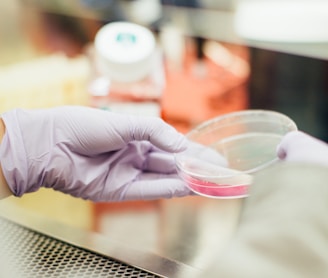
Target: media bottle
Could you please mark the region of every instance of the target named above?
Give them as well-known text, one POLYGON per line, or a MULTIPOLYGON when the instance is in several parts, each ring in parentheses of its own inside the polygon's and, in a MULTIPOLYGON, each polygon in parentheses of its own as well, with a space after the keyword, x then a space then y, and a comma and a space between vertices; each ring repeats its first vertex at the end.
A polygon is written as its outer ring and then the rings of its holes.
POLYGON ((100 28, 95 37, 92 59, 92 73, 91 81, 88 88, 90 95, 90 106, 117 112, 151 116, 160 116, 161 112, 161 98, 165 85, 165 75, 163 57, 161 50, 157 43, 156 38, 152 31, 145 27, 140 25, 128 22, 113 22, 107 24, 100 28))

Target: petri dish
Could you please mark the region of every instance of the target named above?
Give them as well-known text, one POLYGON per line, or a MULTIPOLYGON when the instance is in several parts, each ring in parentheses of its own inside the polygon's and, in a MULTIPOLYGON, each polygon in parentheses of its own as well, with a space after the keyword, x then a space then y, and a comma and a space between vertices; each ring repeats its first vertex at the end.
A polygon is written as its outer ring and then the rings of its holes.
POLYGON ((282 138, 286 134, 291 131, 297 130, 297 126, 293 120, 284 114, 274 111, 266 110, 243 110, 223 115, 209 120, 192 129, 186 136, 190 142, 189 146, 186 151, 174 155, 178 173, 190 189, 198 195, 214 198, 240 198, 248 196, 249 192, 249 187, 253 181, 254 175, 263 169, 279 161, 276 153, 276 149, 282 138))

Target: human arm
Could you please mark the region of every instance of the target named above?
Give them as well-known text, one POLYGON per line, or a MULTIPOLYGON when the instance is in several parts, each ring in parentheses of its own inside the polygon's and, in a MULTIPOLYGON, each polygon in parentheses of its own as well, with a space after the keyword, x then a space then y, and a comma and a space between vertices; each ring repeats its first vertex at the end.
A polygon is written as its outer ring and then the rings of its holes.
POLYGON ((328 145, 324 142, 307 134, 298 131, 287 134, 282 140, 277 149, 277 154, 283 162, 256 175, 254 182, 250 188, 250 196, 244 200, 241 212, 239 224, 233 237, 226 250, 218 250, 208 268, 202 273, 202 277, 224 277, 228 278, 241 277, 273 277, 293 278, 306 277, 328 277, 328 242, 327 238, 328 230, 327 212, 328 208, 328 145))
POLYGON ((260 175, 256 176, 255 181, 251 188, 249 197, 244 200, 238 226, 230 242, 225 250, 217 250, 209 264, 200 277, 214 278, 218 277, 233 278, 237 277, 250 278, 264 277, 269 278, 277 278, 328 277, 328 223, 327 219, 328 203, 328 188, 327 184, 328 176, 328 167, 308 164, 290 163, 284 163, 265 171, 260 175))
MULTIPOLYGON (((5 180, 2 169, 2 168, 0 164, 0 199, 2 199, 11 196, 12 194, 11 190, 10 190, 6 180, 5 180)), ((5 132, 5 126, 2 119, 0 117, 0 145, 2 140, 2 139, 5 132)))
POLYGON ((176 173, 173 153, 183 151, 187 145, 186 139, 173 128, 160 119, 153 117, 141 117, 109 112, 87 107, 71 106, 63 106, 50 109, 32 110, 24 110, 18 109, 3 113, 2 117, 7 128, 0 147, 0 159, 5 178, 14 195, 18 196, 38 190, 41 186, 51 188, 74 196, 95 201, 109 201, 142 200, 177 197, 189 195, 190 193, 176 173))

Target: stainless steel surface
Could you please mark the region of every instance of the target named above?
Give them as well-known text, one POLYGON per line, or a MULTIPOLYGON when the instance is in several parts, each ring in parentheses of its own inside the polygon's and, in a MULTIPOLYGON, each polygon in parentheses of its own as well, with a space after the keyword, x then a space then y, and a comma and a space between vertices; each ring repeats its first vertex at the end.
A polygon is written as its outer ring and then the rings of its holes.
POLYGON ((97 215, 98 226, 98 230, 107 237, 115 239, 137 249, 146 250, 178 262, 200 270, 207 268, 209 263, 216 259, 218 255, 222 252, 232 236, 237 224, 241 204, 243 199, 232 199, 222 200, 198 197, 190 197, 186 198, 179 198, 147 203, 136 206, 125 204, 116 204, 114 207, 109 204, 107 210, 102 213, 97 215))
POLYGON ((35 277, 114 277, 135 277, 154 278, 159 276, 120 262, 116 260, 100 255, 53 238, 29 229, 7 220, 0 218, 1 244, 1 252, 6 255, 7 268, 10 273, 8 277, 35 277))
POLYGON ((23 277, 135 277, 186 277, 197 273, 197 269, 143 250, 138 250, 121 242, 116 241, 98 234, 66 226, 48 219, 44 219, 39 216, 24 212, 18 209, 6 210, 2 205, 0 214, 1 248, 1 264, 6 265, 12 276, 15 271, 18 272, 14 274, 23 277))
POLYGON ((111 209, 96 217, 98 221, 102 221, 101 234, 90 231, 74 228, 43 217, 38 214, 24 211, 16 206, 9 206, 4 202, 0 204, 0 216, 10 220, 23 227, 13 227, 1 228, 2 240, 6 240, 14 235, 14 248, 21 248, 21 252, 12 254, 22 254, 25 258, 16 257, 15 261, 19 266, 22 258, 23 266, 29 261, 28 256, 38 249, 42 254, 33 256, 33 267, 40 268, 45 262, 51 268, 57 271, 58 261, 65 260, 64 253, 71 248, 75 250, 76 262, 75 269, 82 272, 83 264, 79 262, 93 256, 99 256, 99 260, 103 263, 107 260, 106 265, 110 264, 117 269, 116 265, 121 263, 128 267, 136 268, 133 273, 140 270, 162 277, 201 277, 202 271, 220 255, 233 233, 238 219, 242 199, 230 200, 219 200, 197 197, 186 198, 161 201, 155 204, 150 202, 150 206, 143 209, 121 204, 121 209, 111 209), (48 251, 42 251, 29 241, 33 238, 32 242, 42 242, 43 247, 50 248, 45 242, 50 240, 55 247, 48 251), (41 256, 56 256, 44 262, 41 256))

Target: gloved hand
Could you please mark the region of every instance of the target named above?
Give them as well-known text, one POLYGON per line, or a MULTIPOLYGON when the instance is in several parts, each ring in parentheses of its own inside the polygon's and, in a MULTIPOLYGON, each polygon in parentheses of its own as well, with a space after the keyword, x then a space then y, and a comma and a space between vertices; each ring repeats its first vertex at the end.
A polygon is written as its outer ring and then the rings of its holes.
POLYGON ((293 131, 284 136, 277 148, 277 154, 280 159, 285 161, 296 162, 316 163, 317 164, 328 165, 328 144, 303 132, 299 131, 293 131))
POLYGON ((1 165, 7 182, 14 195, 20 196, 26 193, 36 191, 42 186, 55 189, 74 196, 92 200, 96 202, 105 201, 144 200, 185 196, 191 193, 177 176, 173 153, 183 151, 187 146, 187 141, 184 136, 179 133, 160 119, 151 117, 141 117, 114 113, 86 107, 70 106, 39 110, 13 110, 5 113, 1 116, 7 128, 0 147, 1 165))

